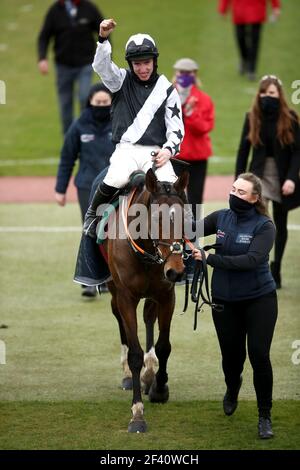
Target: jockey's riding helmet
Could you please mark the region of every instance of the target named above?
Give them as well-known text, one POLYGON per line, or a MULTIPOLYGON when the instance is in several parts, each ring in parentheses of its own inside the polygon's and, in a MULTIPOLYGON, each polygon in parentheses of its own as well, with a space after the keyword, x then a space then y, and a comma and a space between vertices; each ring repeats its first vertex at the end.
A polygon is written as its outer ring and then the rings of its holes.
POLYGON ((151 36, 147 34, 137 33, 139 34, 132 35, 128 40, 125 47, 125 58, 127 61, 147 59, 150 58, 157 58, 159 54, 155 42, 151 36))

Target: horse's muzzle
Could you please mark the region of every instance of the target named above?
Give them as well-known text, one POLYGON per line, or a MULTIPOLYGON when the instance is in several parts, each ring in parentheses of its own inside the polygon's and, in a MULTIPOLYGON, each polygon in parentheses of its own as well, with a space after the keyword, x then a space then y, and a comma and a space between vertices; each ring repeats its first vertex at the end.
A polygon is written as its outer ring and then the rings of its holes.
POLYGON ((182 272, 179 272, 172 268, 169 268, 165 273, 165 275, 166 279, 174 283, 177 282, 181 281, 184 273, 184 269, 182 272))

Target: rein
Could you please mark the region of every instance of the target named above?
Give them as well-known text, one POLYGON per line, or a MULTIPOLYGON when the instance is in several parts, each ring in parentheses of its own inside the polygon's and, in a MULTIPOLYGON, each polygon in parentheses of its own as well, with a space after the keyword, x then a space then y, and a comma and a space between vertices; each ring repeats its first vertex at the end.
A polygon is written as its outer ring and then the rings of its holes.
MULTIPOLYGON (((186 259, 190 256, 184 249, 184 243, 189 246, 191 250, 195 249, 194 244, 184 236, 182 242, 174 242, 171 244, 158 240, 151 239, 155 254, 150 253, 137 244, 130 234, 128 226, 128 213, 138 189, 136 186, 127 197, 122 200, 122 218, 126 235, 129 243, 135 253, 139 255, 145 263, 156 264, 160 265, 166 262, 169 257, 173 254, 179 254, 186 259), (163 257, 158 245, 169 246, 170 252, 166 258, 163 257)), ((196 303, 194 313, 194 325, 193 330, 197 329, 198 315, 204 304, 208 305, 215 310, 220 312, 224 310, 224 306, 216 303, 212 302, 209 290, 209 285, 208 272, 205 251, 212 248, 217 248, 219 244, 207 245, 199 249, 202 256, 202 260, 196 262, 190 293, 192 302, 196 303), (199 307, 200 300, 202 301, 199 307)), ((187 310, 189 294, 189 282, 186 276, 185 293, 185 299, 183 313, 187 310)))
MULTIPOLYGON (((213 309, 219 312, 223 312, 225 306, 212 302, 210 295, 209 288, 209 284, 207 264, 205 253, 208 250, 212 248, 217 248, 220 244, 216 243, 211 245, 207 245, 202 248, 198 248, 201 253, 202 260, 197 260, 195 268, 192 282, 191 287, 191 300, 195 303, 194 318, 194 325, 193 329, 196 330, 198 321, 198 312, 200 312, 202 308, 205 304, 210 306, 213 309), (203 300, 199 306, 200 299, 203 300)), ((184 304, 183 314, 186 310, 188 305, 188 295, 189 283, 186 279, 185 306, 184 304)), ((189 244, 191 248, 193 245, 190 241, 189 244)))

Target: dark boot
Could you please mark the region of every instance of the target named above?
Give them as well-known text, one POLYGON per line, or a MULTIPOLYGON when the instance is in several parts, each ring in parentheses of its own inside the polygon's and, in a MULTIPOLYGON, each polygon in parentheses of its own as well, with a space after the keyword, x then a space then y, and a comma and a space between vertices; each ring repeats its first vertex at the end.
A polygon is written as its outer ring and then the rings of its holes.
POLYGON ((109 186, 102 182, 98 187, 95 192, 91 203, 85 215, 83 226, 83 233, 93 238, 96 238, 96 227, 100 217, 97 217, 96 211, 99 205, 104 204, 109 202, 118 189, 114 187, 109 186))
POLYGON ((240 377, 240 382, 237 390, 232 391, 227 388, 223 401, 223 407, 224 413, 228 416, 232 415, 235 411, 238 405, 238 396, 242 383, 242 377, 240 377))
POLYGON ((269 439, 273 437, 274 435, 272 429, 272 423, 270 418, 264 417, 259 417, 258 428, 258 434, 261 439, 269 439))
POLYGON ((280 267, 280 263, 273 261, 272 263, 271 261, 270 268, 271 272, 276 285, 276 288, 279 289, 281 288, 281 280, 280 267))
POLYGON ((90 297, 88 298, 96 297, 97 295, 97 290, 96 286, 82 286, 82 293, 81 295, 85 297, 90 297))

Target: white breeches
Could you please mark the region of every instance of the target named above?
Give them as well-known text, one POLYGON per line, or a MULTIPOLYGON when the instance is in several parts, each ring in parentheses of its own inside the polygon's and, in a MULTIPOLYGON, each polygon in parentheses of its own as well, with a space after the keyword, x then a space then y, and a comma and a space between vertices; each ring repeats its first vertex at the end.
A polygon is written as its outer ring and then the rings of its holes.
MULTIPOLYGON (((160 150, 159 146, 149 146, 127 143, 118 143, 116 148, 110 159, 110 165, 107 174, 104 179, 104 183, 112 187, 121 188, 129 181, 129 177, 132 172, 138 170, 142 170, 146 173, 153 163, 152 160, 151 152, 160 150)), ((177 177, 169 160, 166 164, 156 170, 155 173, 159 181, 167 181, 172 183, 176 181, 177 177)))

